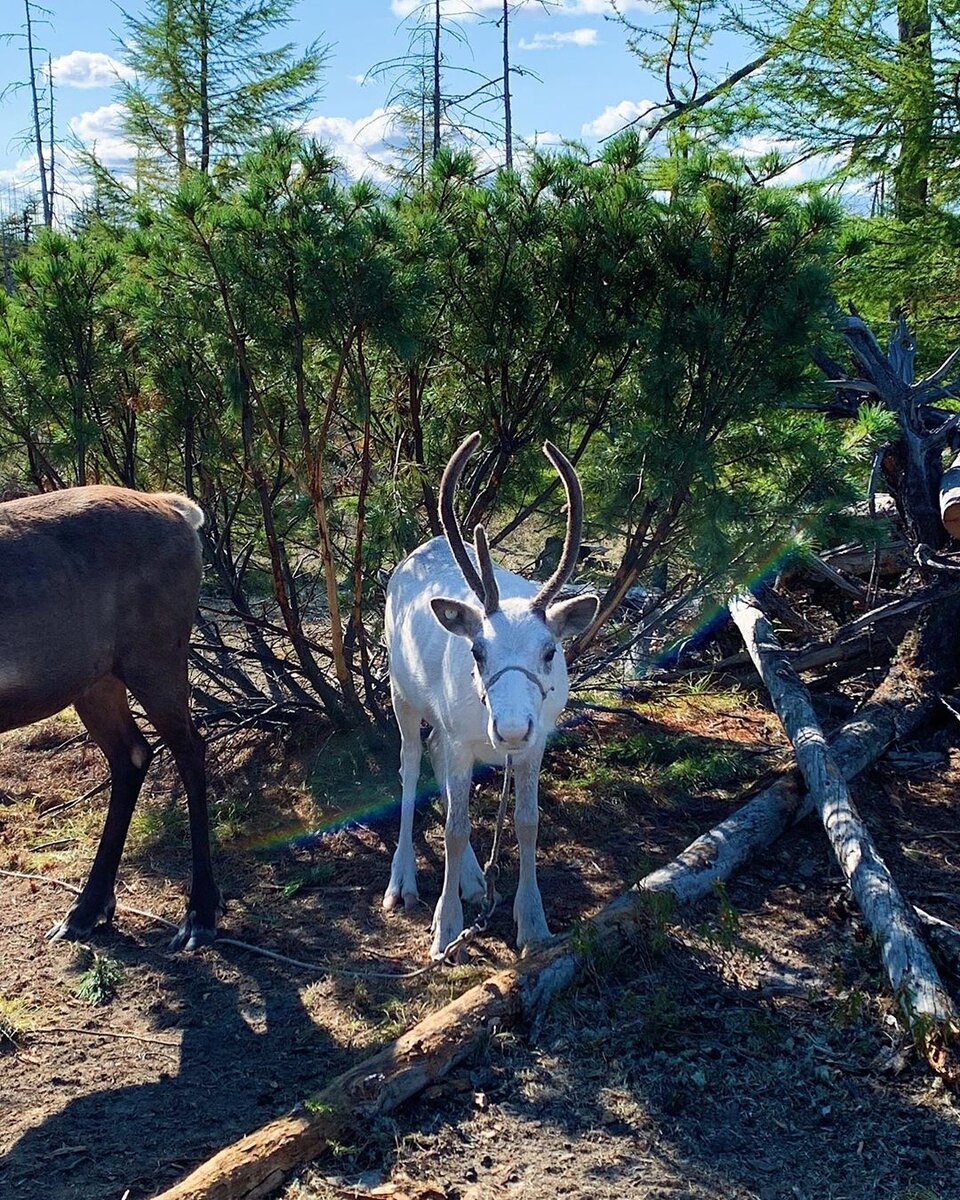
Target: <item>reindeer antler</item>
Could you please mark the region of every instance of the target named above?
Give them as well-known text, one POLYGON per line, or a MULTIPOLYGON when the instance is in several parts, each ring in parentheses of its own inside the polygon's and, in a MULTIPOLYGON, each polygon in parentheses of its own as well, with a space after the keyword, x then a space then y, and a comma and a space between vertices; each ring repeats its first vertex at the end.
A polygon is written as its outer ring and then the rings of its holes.
POLYGON ((560 476, 566 493, 568 514, 566 534, 560 560, 554 572, 544 584, 531 602, 531 607, 536 611, 543 613, 572 573, 577 563, 582 535, 583 513, 583 493, 575 468, 562 452, 551 441, 545 441, 543 451, 560 476))
POLYGON ((496 611, 499 605, 499 595, 485 532, 482 526, 478 525, 475 530, 475 548, 480 570, 480 574, 469 557, 454 509, 454 499, 458 483, 466 463, 479 446, 481 435, 478 430, 465 439, 451 457, 441 479, 439 494, 439 502, 441 523, 452 553, 468 585, 483 605, 487 616, 496 611))
POLYGON ((478 523, 474 531, 474 544, 481 572, 483 590, 484 594, 483 598, 485 613, 489 615, 497 611, 499 607, 499 593, 484 527, 478 523))

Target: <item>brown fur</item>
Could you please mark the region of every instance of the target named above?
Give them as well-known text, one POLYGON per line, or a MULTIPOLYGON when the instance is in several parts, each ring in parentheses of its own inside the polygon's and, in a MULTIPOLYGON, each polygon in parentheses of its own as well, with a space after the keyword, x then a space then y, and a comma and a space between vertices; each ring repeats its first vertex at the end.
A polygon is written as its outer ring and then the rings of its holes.
POLYGON ((106 825, 91 874, 83 893, 54 936, 81 937, 102 917, 112 916, 115 877, 129 822, 149 759, 149 749, 129 710, 127 690, 136 698, 173 755, 187 791, 193 848, 194 876, 188 915, 175 942, 193 944, 212 938, 219 901, 210 868, 203 743, 190 718, 188 706, 187 647, 198 596, 202 568, 200 546, 187 500, 93 485, 19 499, 0 505, 0 731, 27 725, 72 704, 111 766, 112 790, 106 825))

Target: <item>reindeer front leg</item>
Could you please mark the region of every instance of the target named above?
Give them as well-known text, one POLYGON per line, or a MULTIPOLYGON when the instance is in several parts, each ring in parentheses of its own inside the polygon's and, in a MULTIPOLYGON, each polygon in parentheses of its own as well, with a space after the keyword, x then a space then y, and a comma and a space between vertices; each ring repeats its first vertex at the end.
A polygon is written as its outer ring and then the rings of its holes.
POLYGON ((460 890, 465 854, 469 844, 470 827, 469 812, 469 797, 472 774, 472 763, 455 765, 445 764, 443 786, 447 804, 447 811, 444 835, 445 847, 445 864, 443 888, 433 918, 434 939, 431 948, 431 957, 435 960, 442 959, 447 947, 463 931, 463 913, 460 890))
POLYGON ((551 935, 547 924, 536 876, 536 849, 538 830, 538 785, 540 768, 544 747, 542 742, 539 747, 533 747, 527 756, 515 765, 515 826, 519 851, 519 880, 514 906, 514 915, 517 926, 517 945, 521 953, 528 952, 549 939, 551 935))
POLYGON ((393 911, 402 901, 406 909, 414 908, 418 901, 416 862, 413 841, 413 829, 417 786, 421 763, 420 716, 418 711, 401 697, 394 688, 393 698, 394 710, 401 736, 401 766, 400 770, 402 790, 400 828, 397 847, 392 860, 390 879, 383 900, 383 909, 388 912, 393 911))

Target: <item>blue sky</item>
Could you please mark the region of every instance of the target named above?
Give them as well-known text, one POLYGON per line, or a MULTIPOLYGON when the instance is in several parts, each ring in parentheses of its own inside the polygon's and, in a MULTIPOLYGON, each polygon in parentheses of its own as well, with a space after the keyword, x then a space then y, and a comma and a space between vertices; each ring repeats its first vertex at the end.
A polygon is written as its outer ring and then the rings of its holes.
MULTIPOLYGON (((520 138, 596 140, 638 113, 655 87, 626 49, 623 28, 609 20, 610 0, 559 0, 546 9, 533 1, 517 9, 512 18, 512 53, 515 65, 533 73, 514 80, 514 125, 520 138)), ((417 0, 301 0, 287 36, 300 45, 318 37, 331 46, 322 95, 310 129, 339 153, 352 173, 376 173, 375 159, 391 116, 384 111, 387 83, 359 82, 375 63, 402 54, 409 36, 404 20, 417 0)), ((107 163, 121 165, 125 151, 118 125, 118 110, 111 86, 124 21, 114 0, 41 0, 50 14, 36 29, 36 41, 52 56, 56 88, 58 141, 94 145, 107 163)), ((36 172, 32 152, 23 140, 31 118, 26 90, 8 90, 0 103, 0 193, 27 185, 36 172)), ((443 0, 460 13, 469 2, 477 13, 461 23, 470 41, 469 49, 449 43, 450 57, 486 74, 498 71, 500 31, 492 24, 500 0, 443 0)), ((0 81, 26 80, 28 67, 22 37, 0 45, 0 81)), ((2 31, 18 34, 23 0, 4 0, 2 31)), ((620 9, 642 18, 646 0, 621 0, 620 9)), ((139 0, 129 0, 127 7, 136 13, 139 0)))
MULTIPOLYGON (((626 32, 614 19, 611 0, 513 0, 511 51, 513 64, 525 73, 514 78, 514 130, 518 141, 546 145, 568 138, 593 147, 662 97, 659 83, 645 74, 626 46, 626 32)), ((322 96, 307 129, 332 148, 352 176, 385 177, 379 164, 389 156, 393 115, 387 106, 388 82, 363 80, 373 65, 403 54, 409 42, 411 14, 424 0, 299 0, 292 23, 280 38, 302 45, 316 38, 330 46, 322 96)), ((48 11, 34 32, 43 63, 51 55, 55 85, 59 166, 58 189, 66 193, 61 212, 83 194, 83 184, 70 177, 71 146, 94 147, 101 160, 121 174, 130 156, 120 128, 120 109, 113 86, 122 58, 123 17, 116 0, 35 0, 48 11)), ((0 211, 16 210, 36 187, 37 171, 31 141, 28 91, 3 86, 28 78, 27 54, 22 34, 23 0, 1 0, 0 32, 16 35, 0 45, 0 211)), ((445 43, 450 60, 489 76, 500 71, 499 0, 441 0, 448 15, 457 17, 468 44, 445 43)), ((617 0, 617 8, 640 26, 655 21, 650 0, 617 0)), ((125 0, 124 7, 136 14, 141 0, 125 0)), ((499 164, 499 155, 491 150, 490 163, 499 164)), ((715 68, 722 75, 726 64, 718 61, 715 68)))

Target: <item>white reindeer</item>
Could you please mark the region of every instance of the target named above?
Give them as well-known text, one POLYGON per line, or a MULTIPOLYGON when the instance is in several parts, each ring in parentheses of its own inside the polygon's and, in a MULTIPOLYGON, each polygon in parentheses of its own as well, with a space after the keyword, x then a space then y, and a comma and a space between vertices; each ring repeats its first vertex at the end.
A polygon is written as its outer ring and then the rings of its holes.
POLYGON ((440 486, 440 514, 446 538, 434 538, 410 554, 395 570, 387 588, 386 625, 393 704, 401 736, 402 804, 400 834, 383 903, 387 911, 418 900, 415 857, 412 834, 416 788, 421 762, 420 721, 432 725, 429 747, 434 770, 447 803, 444 885, 434 914, 431 956, 438 960, 464 927, 461 898, 478 903, 485 894, 484 876, 471 846, 468 801, 474 762, 503 764, 509 753, 514 764, 516 800, 515 822, 519 851, 519 880, 514 907, 519 950, 525 951, 550 937, 536 878, 539 773, 545 742, 568 698, 568 678, 560 640, 584 630, 594 618, 599 601, 593 595, 553 601, 576 565, 583 520, 583 493, 573 465, 548 441, 543 450, 560 475, 567 493, 568 521, 562 557, 554 573, 542 586, 493 565, 482 525, 475 528, 475 553, 468 553, 453 509, 454 494, 464 466, 481 441, 477 431, 461 444, 447 465, 440 486))

